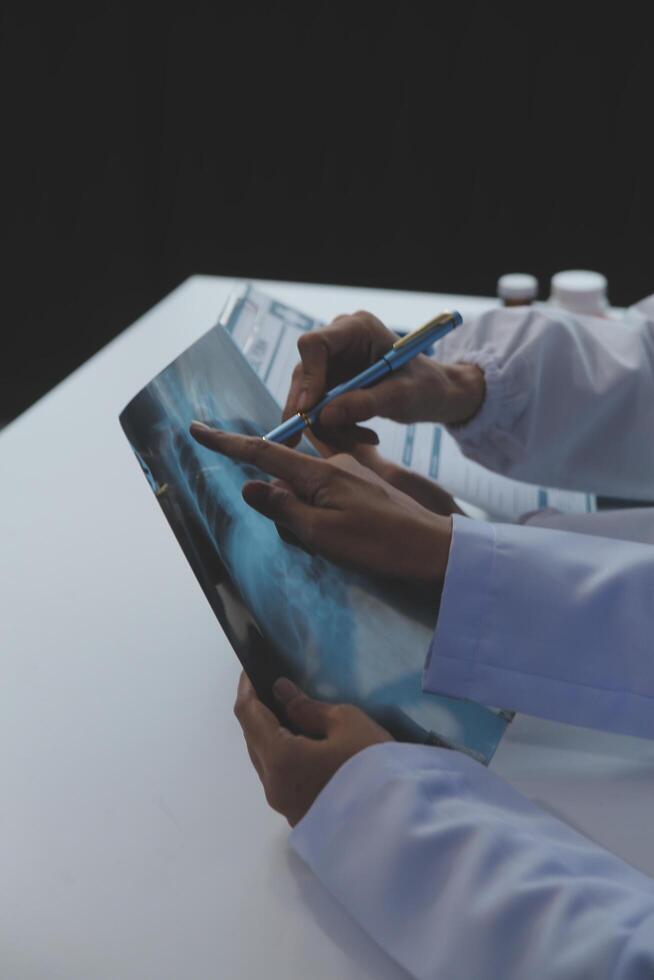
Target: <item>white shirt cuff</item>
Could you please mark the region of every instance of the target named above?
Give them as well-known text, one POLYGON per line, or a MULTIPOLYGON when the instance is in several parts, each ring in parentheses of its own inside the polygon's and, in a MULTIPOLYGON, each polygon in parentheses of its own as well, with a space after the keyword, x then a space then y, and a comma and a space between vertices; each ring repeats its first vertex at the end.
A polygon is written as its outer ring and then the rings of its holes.
POLYGON ((423 675, 423 689, 430 693, 473 700, 487 706, 516 710, 555 720, 650 738, 654 737, 654 679, 652 675, 651 622, 651 597, 654 586, 654 553, 651 546, 562 531, 474 521, 454 515, 452 541, 437 624, 423 675))

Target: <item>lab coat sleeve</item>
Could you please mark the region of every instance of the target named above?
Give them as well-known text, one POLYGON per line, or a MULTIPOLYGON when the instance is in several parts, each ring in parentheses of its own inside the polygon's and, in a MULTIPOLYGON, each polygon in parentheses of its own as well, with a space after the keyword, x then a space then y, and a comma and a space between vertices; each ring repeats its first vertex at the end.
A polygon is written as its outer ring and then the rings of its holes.
POLYGON ((654 544, 654 507, 635 507, 616 510, 605 510, 589 513, 576 513, 568 514, 552 509, 537 511, 524 515, 519 522, 530 526, 573 531, 578 533, 587 534, 626 541, 654 544))
POLYGON ((438 617, 423 676, 423 688, 428 692, 471 699, 486 705, 512 709, 555 720, 650 738, 654 737, 654 645, 652 641, 654 581, 654 549, 653 545, 555 529, 474 521, 454 515, 451 547, 438 617))
POLYGON ((389 742, 365 750, 348 761, 335 775, 291 835, 292 846, 359 923, 411 976, 423 980, 499 980, 637 980, 654 975, 654 882, 536 806, 493 773, 458 752, 389 742))
POLYGON ((523 481, 644 500, 652 499, 654 485, 654 296, 632 308, 625 323, 534 307, 492 310, 453 332, 438 345, 436 356, 446 362, 477 363, 485 373, 486 395, 479 413, 467 424, 449 427, 465 455, 490 469, 523 481))

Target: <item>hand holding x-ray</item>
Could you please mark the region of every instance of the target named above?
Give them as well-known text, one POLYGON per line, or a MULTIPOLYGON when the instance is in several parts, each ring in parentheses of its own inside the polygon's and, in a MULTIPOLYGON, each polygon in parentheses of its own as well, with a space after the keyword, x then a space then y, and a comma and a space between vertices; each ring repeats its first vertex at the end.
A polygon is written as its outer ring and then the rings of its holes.
POLYGON ((277 479, 272 483, 257 480, 245 482, 242 496, 250 506, 297 537, 302 544, 332 561, 360 571, 416 584, 440 587, 444 578, 451 538, 451 520, 426 509, 409 496, 388 484, 348 454, 338 454, 326 459, 319 459, 259 438, 224 432, 194 421, 190 432, 202 445, 231 459, 255 466, 277 479))
POLYGON ((241 726, 250 758, 262 782, 269 806, 285 816, 292 827, 304 817, 318 795, 343 764, 363 749, 392 740, 391 734, 354 705, 330 704, 307 697, 299 688, 286 678, 279 679, 274 686, 274 695, 282 711, 282 722, 259 699, 247 675, 241 673, 234 712, 241 726), (286 726, 289 722, 295 727, 294 733, 286 726))

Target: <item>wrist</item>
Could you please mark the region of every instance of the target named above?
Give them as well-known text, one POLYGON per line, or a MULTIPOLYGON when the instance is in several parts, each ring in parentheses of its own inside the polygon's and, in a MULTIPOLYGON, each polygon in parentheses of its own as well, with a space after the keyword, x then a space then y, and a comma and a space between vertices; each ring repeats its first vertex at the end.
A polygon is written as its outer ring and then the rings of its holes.
POLYGON ((482 406, 486 392, 484 371, 477 365, 472 363, 439 364, 435 362, 433 366, 441 372, 440 383, 435 387, 439 392, 439 403, 436 407, 437 417, 433 420, 452 425, 463 424, 471 420, 482 406))
POLYGON ((443 585, 448 563, 453 531, 453 521, 451 516, 430 515, 429 528, 422 538, 418 571, 416 578, 424 584, 441 590, 443 585))

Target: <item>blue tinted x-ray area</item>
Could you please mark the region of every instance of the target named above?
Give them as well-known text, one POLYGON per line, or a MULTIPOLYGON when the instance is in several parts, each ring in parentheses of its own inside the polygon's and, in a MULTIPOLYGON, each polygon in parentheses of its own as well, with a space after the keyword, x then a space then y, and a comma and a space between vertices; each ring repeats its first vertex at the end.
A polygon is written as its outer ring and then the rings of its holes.
POLYGON ((358 704, 400 739, 450 745, 488 762, 507 724, 504 716, 475 704, 422 693, 421 676, 434 625, 436 604, 418 600, 399 582, 380 581, 348 571, 281 538, 274 524, 244 504, 240 489, 249 478, 268 479, 256 468, 229 460, 198 445, 188 432, 191 419, 199 419, 227 430, 260 435, 277 425, 281 416, 277 405, 223 327, 213 328, 166 368, 129 403, 120 420, 148 481, 233 648, 263 698, 269 702, 271 684, 279 675, 289 676, 315 697, 358 704))

